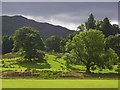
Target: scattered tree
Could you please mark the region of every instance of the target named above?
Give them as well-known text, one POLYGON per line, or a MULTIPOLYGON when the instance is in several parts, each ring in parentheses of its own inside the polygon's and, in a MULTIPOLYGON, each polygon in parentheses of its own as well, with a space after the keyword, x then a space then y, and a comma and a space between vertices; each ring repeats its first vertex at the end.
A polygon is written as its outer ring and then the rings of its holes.
POLYGON ((44 55, 44 53, 41 53, 43 52, 39 50, 44 50, 44 45, 42 40, 40 36, 38 31, 31 27, 24 27, 22 28, 21 28, 17 30, 16 31, 13 37, 14 42, 14 46, 13 50, 16 50, 14 51, 18 50, 20 55, 24 58, 30 60, 28 61, 32 61, 32 59, 36 59, 40 60, 43 59, 44 55))
POLYGON ((46 39, 45 43, 46 45, 47 51, 50 51, 61 52, 61 47, 60 49, 61 45, 61 40, 62 42, 63 38, 57 35, 54 35, 46 39))
MULTIPOLYGON (((103 67, 101 68, 108 67, 109 69, 108 64, 108 62, 112 62, 114 57, 115 62, 117 60, 117 56, 112 50, 112 49, 109 51, 108 49, 109 54, 105 52, 105 48, 104 50, 105 44, 105 40, 104 36, 101 31, 95 30, 87 30, 89 31, 85 31, 75 35, 72 40, 73 41, 66 43, 70 45, 66 45, 66 49, 69 50, 70 50, 69 53, 72 58, 71 59, 72 63, 74 60, 74 62, 78 62, 79 64, 83 64, 85 65, 87 69, 86 70, 87 73, 90 73, 90 68, 95 66, 97 65, 99 67, 103 67), (107 54, 107 56, 110 55, 110 58, 108 59, 104 59, 107 54), (71 49, 68 49, 69 48, 71 49)), ((112 66, 112 63, 109 64, 109 65, 111 64, 112 66)))

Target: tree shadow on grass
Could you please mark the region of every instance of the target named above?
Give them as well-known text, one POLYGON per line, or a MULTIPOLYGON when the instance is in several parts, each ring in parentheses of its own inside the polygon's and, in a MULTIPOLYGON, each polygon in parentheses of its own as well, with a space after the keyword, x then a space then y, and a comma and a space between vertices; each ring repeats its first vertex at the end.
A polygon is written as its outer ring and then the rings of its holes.
POLYGON ((23 61, 19 63, 19 66, 26 67, 24 68, 31 69, 47 69, 51 68, 49 64, 48 64, 46 60, 43 59, 42 61, 31 61, 33 62, 27 61, 23 61))

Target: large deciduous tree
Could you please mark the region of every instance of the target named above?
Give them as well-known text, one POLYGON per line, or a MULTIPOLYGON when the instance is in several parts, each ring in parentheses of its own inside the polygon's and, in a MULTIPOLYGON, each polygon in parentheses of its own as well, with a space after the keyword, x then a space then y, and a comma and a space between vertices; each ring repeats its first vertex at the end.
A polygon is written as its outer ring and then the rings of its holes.
POLYGON ((90 69, 91 67, 95 67, 95 66, 104 68, 107 67, 109 68, 113 63, 112 62, 117 60, 117 58, 118 58, 116 54, 112 49, 107 49, 109 50, 105 51, 105 40, 104 36, 101 31, 95 30, 87 30, 89 31, 85 31, 78 33, 80 34, 76 34, 73 38, 72 41, 68 42, 66 46, 66 49, 69 50, 69 56, 73 58, 69 58, 69 61, 66 62, 76 62, 80 64, 84 64, 85 65, 87 69, 86 70, 87 73, 90 73, 90 69), (107 58, 108 57, 110 58, 107 58))
POLYGON ((14 46, 13 50, 15 51, 19 51, 19 54, 26 59, 30 60, 31 62, 32 60, 33 59, 40 59, 38 60, 43 59, 44 55, 41 51, 42 50, 44 50, 44 45, 42 40, 38 31, 31 27, 24 27, 22 28, 21 28, 17 30, 16 31, 13 37, 14 41, 14 46))

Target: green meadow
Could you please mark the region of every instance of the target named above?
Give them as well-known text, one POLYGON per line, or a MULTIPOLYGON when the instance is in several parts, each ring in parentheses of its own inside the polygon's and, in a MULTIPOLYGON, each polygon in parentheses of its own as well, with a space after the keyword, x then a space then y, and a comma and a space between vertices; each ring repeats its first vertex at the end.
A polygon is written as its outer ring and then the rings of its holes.
MULTIPOLYGON (((2 63, 1 63, 3 74, 5 73, 3 72, 10 71, 16 71, 20 72, 29 71, 34 71, 32 72, 39 71, 37 72, 42 71, 48 71, 63 72, 69 72, 69 71, 73 72, 71 71, 75 72, 73 71, 78 72, 83 72, 87 69, 86 68, 84 65, 80 65, 70 64, 70 69, 67 69, 66 65, 66 61, 61 57, 57 55, 54 54, 56 53, 49 54, 51 53, 46 54, 44 59, 45 60, 41 62, 33 61, 32 63, 27 61, 22 61, 22 58, 20 57, 15 57, 15 53, 8 53, 4 55, 3 54, 3 58, 1 60, 2 63)), ((100 70, 99 68, 95 70, 91 70, 91 72, 93 72, 97 74, 102 73, 102 74, 106 73, 104 74, 112 73, 116 74, 119 72, 117 71, 118 65, 114 65, 112 70, 106 69, 100 70)))

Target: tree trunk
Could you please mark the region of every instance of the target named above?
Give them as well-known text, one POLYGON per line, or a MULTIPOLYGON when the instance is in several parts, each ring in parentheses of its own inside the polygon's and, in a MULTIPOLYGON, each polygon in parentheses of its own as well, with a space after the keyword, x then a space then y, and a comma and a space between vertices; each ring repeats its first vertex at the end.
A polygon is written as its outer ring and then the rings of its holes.
POLYGON ((86 66, 87 70, 86 68, 86 73, 91 73, 90 68, 90 63, 88 62, 86 66))

